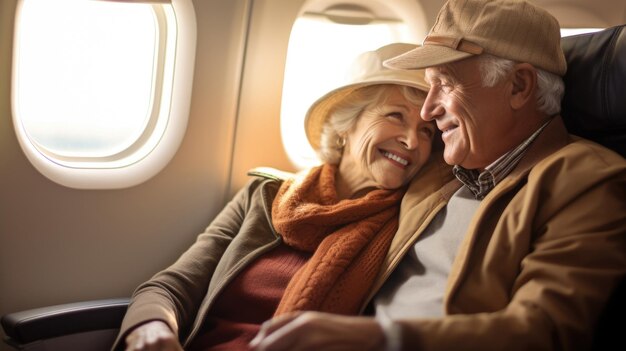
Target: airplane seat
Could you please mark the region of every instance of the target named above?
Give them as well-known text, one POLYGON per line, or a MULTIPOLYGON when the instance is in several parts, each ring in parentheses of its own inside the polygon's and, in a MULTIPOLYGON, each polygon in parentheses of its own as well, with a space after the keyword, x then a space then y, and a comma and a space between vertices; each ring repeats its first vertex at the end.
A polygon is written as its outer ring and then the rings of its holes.
POLYGON ((568 66, 564 81, 566 89, 562 104, 562 114, 566 125, 570 133, 595 141, 613 150, 626 157, 626 36, 625 25, 620 25, 599 32, 568 37, 563 38, 561 44, 565 54, 568 66))
MULTIPOLYGON (((593 140, 614 150, 626 158, 626 41, 625 24, 598 32, 563 38, 562 43, 568 63, 568 71, 564 79, 566 91, 562 105, 562 115, 570 132, 593 140)), ((2 317, 1 322, 6 335, 5 342, 20 350, 38 351, 43 350, 80 350, 84 351, 109 350, 128 304, 128 299, 111 300, 102 300, 48 307, 8 314, 2 317)), ((593 350, 626 350, 626 341, 622 335, 625 330, 626 311, 625 307, 626 279, 614 294, 598 324, 594 339, 593 350)))
MULTIPOLYGON (((570 133, 595 141, 615 151, 626 158, 626 35, 625 24, 598 32, 562 38, 561 44, 568 64, 567 72, 564 78, 565 88, 561 114, 570 133)), ((622 334, 626 331, 626 277, 624 277, 614 292, 599 320, 594 337, 593 350, 626 350, 626 340, 622 334)))

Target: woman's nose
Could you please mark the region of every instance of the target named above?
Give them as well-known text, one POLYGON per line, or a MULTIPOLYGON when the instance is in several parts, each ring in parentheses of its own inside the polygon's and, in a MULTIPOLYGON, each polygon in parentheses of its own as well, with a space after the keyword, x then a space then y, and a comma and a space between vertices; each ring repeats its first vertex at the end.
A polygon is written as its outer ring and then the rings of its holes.
POLYGON ((416 130, 412 128, 408 128, 401 136, 398 137, 398 142, 403 145, 404 148, 408 150, 412 150, 416 148, 417 147, 419 143, 419 139, 416 130))

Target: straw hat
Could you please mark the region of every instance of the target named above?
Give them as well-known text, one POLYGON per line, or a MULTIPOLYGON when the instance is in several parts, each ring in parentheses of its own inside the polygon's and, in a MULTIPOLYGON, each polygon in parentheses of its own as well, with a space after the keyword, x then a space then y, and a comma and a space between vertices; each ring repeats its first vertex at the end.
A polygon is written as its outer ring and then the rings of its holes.
POLYGON ((424 80, 424 70, 392 70, 383 66, 383 61, 418 47, 414 44, 400 43, 394 43, 382 47, 374 51, 369 51, 359 55, 353 64, 346 84, 327 93, 312 104, 305 117, 305 131, 309 142, 314 150, 319 150, 321 134, 323 126, 336 104, 358 88, 381 84, 396 84, 414 87, 423 91, 427 92, 429 87, 424 80))
POLYGON ((459 60, 484 53, 519 62, 526 62, 544 70, 562 76, 566 73, 566 61, 560 45, 560 27, 558 21, 546 11, 526 1, 518 0, 448 0, 441 9, 433 27, 425 39, 422 46, 386 61, 385 66, 396 69, 418 69, 434 66, 459 60))

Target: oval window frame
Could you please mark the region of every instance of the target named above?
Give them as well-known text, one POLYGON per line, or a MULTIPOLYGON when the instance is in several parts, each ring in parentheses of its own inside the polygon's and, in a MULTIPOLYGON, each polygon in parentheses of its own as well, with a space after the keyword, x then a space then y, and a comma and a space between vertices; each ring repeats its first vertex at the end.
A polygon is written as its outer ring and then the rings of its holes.
POLYGON ((20 12, 25 0, 19 0, 16 9, 16 19, 14 33, 11 104, 13 125, 20 146, 29 161, 41 174, 54 182, 67 187, 79 189, 114 189, 135 186, 151 178, 163 169, 172 159, 181 143, 186 130, 190 106, 196 46, 197 28, 195 13, 191 0, 173 0, 169 3, 153 3, 160 33, 159 37, 157 67, 154 79, 158 80, 152 96, 153 107, 149 121, 140 136, 127 148, 112 155, 93 157, 66 157, 47 150, 29 136, 20 119, 17 91, 16 87, 18 83, 17 68, 19 57, 19 24, 20 12))

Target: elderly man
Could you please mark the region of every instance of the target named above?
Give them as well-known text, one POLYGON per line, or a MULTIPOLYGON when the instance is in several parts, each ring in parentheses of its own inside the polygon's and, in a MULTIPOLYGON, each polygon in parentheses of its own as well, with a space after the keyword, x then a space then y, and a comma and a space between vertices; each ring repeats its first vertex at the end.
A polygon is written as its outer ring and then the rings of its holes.
MULTIPOLYGON (((566 64, 560 45, 559 24, 545 11, 521 0, 448 0, 422 46, 384 63, 394 69, 424 69, 431 88, 421 112, 422 119, 436 121, 445 145, 444 158, 457 178, 426 199, 412 199, 410 189, 403 201, 400 226, 388 256, 389 266, 381 278, 385 282, 372 301, 376 318, 337 316, 311 312, 280 317, 268 322, 251 345, 257 350, 582 350, 590 348, 594 326, 613 289, 626 272, 626 159, 592 142, 568 134, 559 115, 566 64), (432 212, 412 211, 415 204, 427 203, 432 212)), ((416 177, 413 187, 424 180, 416 177)))

